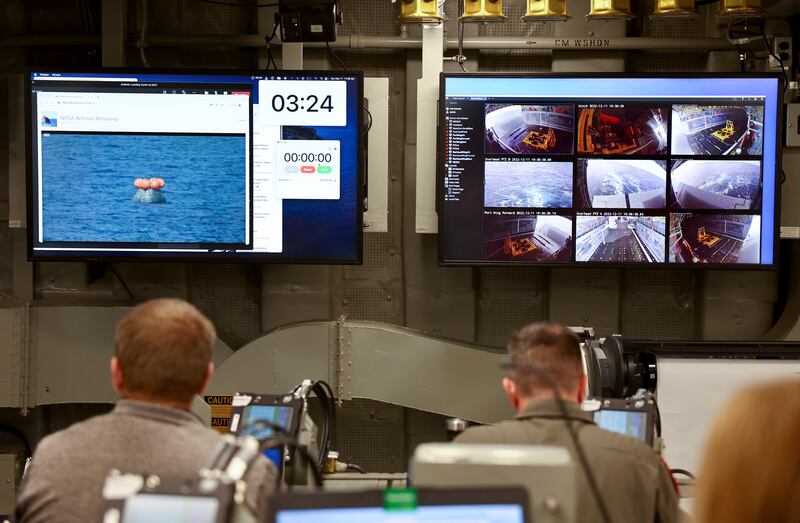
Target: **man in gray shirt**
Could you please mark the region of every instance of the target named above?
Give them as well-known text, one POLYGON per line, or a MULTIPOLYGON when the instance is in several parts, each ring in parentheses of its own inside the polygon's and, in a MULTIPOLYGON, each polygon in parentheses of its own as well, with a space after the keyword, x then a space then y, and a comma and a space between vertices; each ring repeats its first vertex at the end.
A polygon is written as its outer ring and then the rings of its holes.
MULTIPOLYGON (((186 480, 198 477, 200 469, 208 465, 220 439, 218 434, 206 426, 189 410, 193 397, 203 392, 213 372, 212 348, 216 335, 213 325, 192 304, 176 299, 152 300, 135 308, 119 322, 115 339, 115 355, 110 362, 113 383, 121 398, 112 412, 92 418, 44 438, 39 444, 18 495, 16 513, 20 523, 54 522, 71 523, 102 521, 104 504, 102 490, 106 476, 113 469, 128 473, 186 480)), ((276 469, 261 455, 246 476, 248 505, 263 519, 268 495, 275 489, 276 469)))

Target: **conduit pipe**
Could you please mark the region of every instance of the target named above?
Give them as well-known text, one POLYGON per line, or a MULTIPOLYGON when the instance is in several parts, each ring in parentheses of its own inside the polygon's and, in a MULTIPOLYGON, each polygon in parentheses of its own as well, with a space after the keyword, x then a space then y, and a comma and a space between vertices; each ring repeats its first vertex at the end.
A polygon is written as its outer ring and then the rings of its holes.
MULTIPOLYGON (((733 45, 724 38, 655 38, 651 37, 591 38, 562 38, 546 37, 524 38, 502 38, 481 37, 464 39, 464 49, 527 49, 577 51, 598 50, 697 50, 706 51, 735 49, 733 45)), ((148 35, 146 47, 168 47, 235 48, 261 48, 267 45, 263 36, 254 34, 234 35, 159 35, 148 35)), ((94 46, 100 44, 100 37, 96 35, 51 35, 9 34, 0 36, 0 47, 94 46)), ((330 45, 335 48, 364 49, 421 49, 422 39, 397 36, 393 37, 343 35, 330 45)), ((444 42, 447 49, 458 49, 457 39, 449 39, 444 42)), ((322 43, 305 43, 306 48, 325 47, 322 43)), ((130 40, 129 45, 136 45, 136 40, 130 40)), ((274 40, 275 45, 280 45, 280 41, 274 40)))

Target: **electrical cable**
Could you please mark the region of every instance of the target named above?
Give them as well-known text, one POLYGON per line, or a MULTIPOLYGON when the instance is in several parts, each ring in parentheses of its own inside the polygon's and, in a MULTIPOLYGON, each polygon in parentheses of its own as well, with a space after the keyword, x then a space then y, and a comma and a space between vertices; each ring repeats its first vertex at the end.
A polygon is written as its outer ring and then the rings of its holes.
MULTIPOLYGON (((288 438, 272 435, 260 441, 262 450, 277 447, 281 445, 284 445, 289 448, 300 453, 309 463, 313 463, 313 457, 305 447, 300 445, 288 438)), ((321 473, 321 471, 314 467, 311 467, 313 477, 314 477, 315 486, 321 490, 324 486, 324 479, 321 473)), ((280 484, 280 482, 276 482, 276 486, 280 484)), ((287 486, 291 489, 291 484, 287 486)))
POLYGON ((655 425, 656 435, 661 438, 662 430, 662 423, 660 411, 658 404, 654 396, 649 397, 653 403, 655 411, 655 425))
POLYGON ((276 21, 273 26, 272 32, 269 37, 266 38, 267 56, 267 63, 266 70, 270 70, 270 66, 273 66, 276 71, 278 70, 277 64, 275 61, 274 56, 272 52, 272 47, 271 42, 276 36, 279 25, 278 21, 276 21))
POLYGON ((360 473, 361 474, 366 474, 366 472, 358 465, 350 463, 346 464, 346 470, 353 470, 360 473))
POLYGON ((693 480, 697 479, 695 475, 691 472, 687 470, 678 468, 679 469, 670 469, 670 473, 674 475, 676 474, 685 476, 693 480))
POLYGON ((112 264, 106 264, 105 266, 117 279, 122 285, 126 291, 132 301, 136 302, 137 301, 134 294, 126 283, 113 266, 112 264))
MULTIPOLYGON (((284 427, 263 419, 257 419, 249 422, 242 426, 240 433, 249 435, 260 442, 260 450, 285 446, 292 450, 300 452, 309 463, 313 463, 314 460, 307 448, 299 445, 295 439, 291 438, 284 427), (257 429, 260 427, 269 429, 273 432, 263 437, 258 437, 252 434, 252 429, 257 429)), ((320 470, 315 467, 311 467, 315 482, 315 487, 322 488, 324 485, 324 479, 320 470)), ((280 487, 280 481, 276 481, 276 492, 280 487)))
POLYGON ((785 81, 783 88, 783 92, 785 96, 785 94, 789 84, 789 77, 786 70, 782 60, 779 55, 775 54, 766 36, 764 24, 763 23, 760 25, 761 35, 768 52, 778 63, 780 67, 784 77, 785 81))
POLYGON ((459 1, 458 6, 458 13, 459 17, 458 24, 458 55, 456 59, 460 67, 463 72, 467 72, 467 71, 464 65, 466 58, 463 53, 464 27, 464 23, 461 18, 464 13, 464 3, 459 1))
POLYGON ((557 404, 575 449, 575 452, 584 471, 586 479, 602 517, 603 523, 611 523, 611 519, 606 505, 601 494, 595 477, 592 471, 584 450, 579 440, 568 413, 564 399, 561 396, 561 392, 558 386, 553 380, 548 373, 541 369, 528 365, 524 365, 508 362, 503 365, 504 368, 519 370, 533 373, 543 380, 552 391, 557 404))
POLYGON ((142 22, 142 26, 139 41, 139 52, 142 63, 145 68, 151 68, 145 52, 145 45, 148 21, 148 0, 141 0, 142 22))
POLYGON ((368 118, 365 126, 364 135, 368 134, 371 129, 373 125, 373 117, 365 102, 363 108, 366 113, 368 118))
MULTIPOLYGON (((336 407, 334 399, 334 394, 329 384, 323 380, 319 380, 314 382, 309 386, 303 399, 307 401, 307 395, 312 392, 316 395, 320 402, 323 410, 323 419, 322 423, 319 447, 319 460, 316 465, 317 470, 321 474, 324 468, 324 465, 331 447, 336 421, 336 407)), ((291 392, 296 395, 298 391, 304 384, 300 384, 291 392)))
POLYGON ((348 71, 348 68, 341 58, 334 52, 329 42, 325 43, 327 51, 332 58, 338 63, 342 70, 348 71))
POLYGON ((320 452, 318 466, 318 470, 321 475, 326 459, 332 445, 332 441, 334 432, 336 415, 333 391, 328 383, 322 380, 317 380, 312 386, 310 390, 314 392, 323 404, 324 411, 323 434, 320 443, 320 452))

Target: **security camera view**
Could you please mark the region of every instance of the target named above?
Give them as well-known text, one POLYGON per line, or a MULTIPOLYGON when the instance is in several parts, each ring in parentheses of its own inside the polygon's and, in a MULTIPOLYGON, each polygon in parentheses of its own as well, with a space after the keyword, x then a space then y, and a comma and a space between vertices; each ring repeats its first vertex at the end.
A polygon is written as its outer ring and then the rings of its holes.
POLYGON ((620 104, 610 107, 606 106, 596 107, 589 106, 579 108, 578 125, 578 153, 602 155, 661 155, 667 153, 667 118, 668 112, 665 107, 653 107, 620 104))
POLYGON ((673 207, 679 209, 755 210, 760 208, 761 192, 760 161, 732 160, 675 160, 673 164, 671 179, 673 195, 673 207))
POLYGON ((571 154, 573 150, 573 138, 574 110, 572 105, 527 105, 487 104, 485 120, 486 134, 485 153, 490 154, 571 154))
POLYGON ((522 161, 518 162, 506 161, 487 161, 485 165, 485 207, 563 208, 572 207, 572 163, 568 162, 522 161))
POLYGON ((669 261, 676 263, 713 263, 736 264, 757 264, 760 260, 760 216, 730 215, 701 215, 685 213, 678 213, 670 215, 670 238, 669 261))
POLYGON ((627 215, 617 215, 589 216, 578 214, 576 224, 576 262, 616 263, 655 263, 664 261, 666 219, 662 217, 627 215))
POLYGON ((761 155, 763 146, 763 106, 682 105, 674 105, 672 121, 672 154, 701 155, 761 155))
POLYGON ((495 261, 536 262, 570 262, 572 253, 572 218, 558 215, 489 213, 484 218, 484 256, 486 260, 495 261))
POLYGON ((666 160, 633 160, 579 159, 577 163, 577 191, 580 208, 588 209, 617 208, 636 208, 645 209, 664 208, 666 204, 666 160))

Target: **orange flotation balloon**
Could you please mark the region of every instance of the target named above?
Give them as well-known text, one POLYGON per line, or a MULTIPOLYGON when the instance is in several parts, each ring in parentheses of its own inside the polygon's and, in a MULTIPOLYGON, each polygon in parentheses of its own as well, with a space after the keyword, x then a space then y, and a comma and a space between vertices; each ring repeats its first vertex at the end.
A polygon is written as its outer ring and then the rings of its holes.
POLYGON ((138 178, 134 180, 134 185, 137 189, 141 189, 146 190, 150 188, 148 180, 143 178, 138 178))
POLYGON ((154 177, 149 180, 148 185, 149 183, 149 188, 154 190, 158 190, 162 189, 165 185, 165 181, 161 178, 156 178, 154 177))

